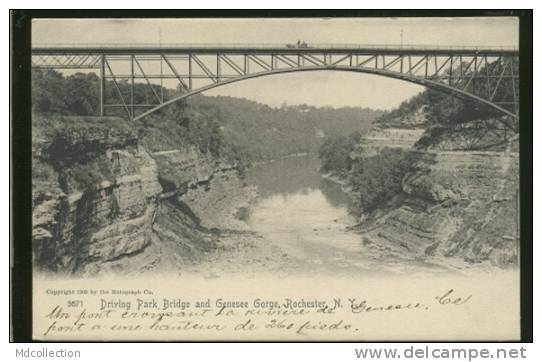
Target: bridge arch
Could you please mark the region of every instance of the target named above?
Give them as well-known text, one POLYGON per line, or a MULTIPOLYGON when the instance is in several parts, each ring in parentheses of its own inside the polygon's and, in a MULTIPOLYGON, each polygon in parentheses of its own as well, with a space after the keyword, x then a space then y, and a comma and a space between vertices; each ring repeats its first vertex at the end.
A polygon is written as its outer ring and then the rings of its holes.
POLYGON ((334 65, 326 65, 324 66, 307 66, 295 68, 285 68, 269 70, 242 75, 234 78, 223 80, 186 92, 181 95, 164 102, 154 107, 135 117, 134 120, 138 120, 151 114, 167 106, 194 95, 216 88, 250 79, 281 74, 297 72, 322 71, 336 71, 360 73, 378 75, 401 80, 431 88, 444 92, 460 99, 470 99, 494 109, 515 120, 519 119, 517 115, 495 103, 469 92, 444 83, 421 77, 405 73, 376 68, 369 68, 356 66, 334 65))

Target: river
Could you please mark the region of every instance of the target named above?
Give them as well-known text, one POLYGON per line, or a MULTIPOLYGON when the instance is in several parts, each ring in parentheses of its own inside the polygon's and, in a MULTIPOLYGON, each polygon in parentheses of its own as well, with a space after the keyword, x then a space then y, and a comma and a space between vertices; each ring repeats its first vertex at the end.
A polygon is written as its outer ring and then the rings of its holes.
POLYGON ((247 172, 247 182, 258 188, 259 196, 247 221, 251 229, 262 236, 266 241, 277 246, 296 261, 286 267, 309 273, 317 271, 335 273, 350 272, 354 269, 366 269, 367 263, 361 235, 347 229, 357 221, 347 212, 350 200, 338 184, 322 177, 319 171, 320 162, 316 156, 311 155, 284 159, 256 165, 247 172))
POLYGON ((348 212, 350 197, 343 192, 340 185, 323 177, 319 171, 320 162, 315 155, 283 159, 257 165, 248 170, 246 180, 249 184, 257 187, 259 195, 246 222, 252 231, 262 236, 266 243, 272 244, 289 256, 281 270, 294 274, 324 273, 330 275, 356 275, 360 273, 367 274, 426 272, 432 273, 441 268, 431 263, 422 262, 374 245, 364 245, 362 235, 358 232, 350 230, 357 220, 348 212))
POLYGON ((319 162, 315 156, 302 156, 289 158, 255 166, 247 173, 247 182, 258 187, 259 197, 247 222, 252 229, 271 242, 277 245, 288 254, 300 258, 310 260, 313 265, 320 267, 328 265, 331 258, 334 264, 344 260, 346 256, 361 251, 361 239, 359 235, 345 230, 356 221, 348 212, 349 199, 338 184, 322 178, 318 170, 319 162))
POLYGON ((418 274, 431 274, 451 271, 440 263, 428 262, 398 249, 374 241, 364 242, 363 234, 351 229, 358 221, 348 212, 350 199, 342 190, 340 185, 323 177, 319 172, 320 163, 315 155, 288 158, 259 164, 247 169, 245 182, 259 191, 249 213, 243 218, 247 227, 237 232, 226 232, 221 235, 219 251, 210 255, 207 260, 190 269, 190 273, 203 273, 208 279, 233 274, 248 276, 269 273, 274 275, 293 276, 319 275, 353 277, 377 275, 418 274))

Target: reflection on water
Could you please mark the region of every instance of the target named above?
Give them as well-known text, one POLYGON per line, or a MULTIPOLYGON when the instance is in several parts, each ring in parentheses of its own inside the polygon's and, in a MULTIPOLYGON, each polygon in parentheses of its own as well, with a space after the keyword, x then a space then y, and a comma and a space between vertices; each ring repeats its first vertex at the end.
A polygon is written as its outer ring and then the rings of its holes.
POLYGON ((305 195, 322 193, 329 204, 334 207, 341 208, 347 207, 350 201, 347 195, 343 192, 338 184, 321 177, 319 170, 320 163, 316 156, 305 156, 301 157, 294 157, 258 165, 250 169, 247 175, 247 182, 257 186, 262 199, 277 195, 281 195, 286 198, 295 195, 305 195))

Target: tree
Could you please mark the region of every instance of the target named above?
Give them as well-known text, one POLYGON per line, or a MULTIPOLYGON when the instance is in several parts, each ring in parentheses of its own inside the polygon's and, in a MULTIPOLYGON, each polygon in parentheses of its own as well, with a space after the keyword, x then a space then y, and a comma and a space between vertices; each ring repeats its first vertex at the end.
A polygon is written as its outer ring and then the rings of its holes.
POLYGON ((349 176, 349 183, 355 196, 354 211, 359 213, 371 211, 394 196, 402 192, 402 180, 407 173, 415 171, 417 160, 420 156, 415 152, 394 148, 383 148, 380 153, 374 156, 357 160, 353 166, 349 176))
POLYGON ((93 73, 83 74, 85 73, 77 73, 67 77, 65 83, 65 97, 64 102, 68 110, 78 115, 97 115, 100 101, 98 92, 99 86, 99 79, 97 75, 93 73))
POLYGON ((361 137, 361 132, 356 131, 347 136, 339 136, 326 139, 319 149, 319 157, 321 161, 321 171, 339 175, 344 175, 351 169, 352 163, 351 153, 352 153, 359 142, 361 137))
POLYGON ((33 111, 45 113, 57 112, 62 113, 66 113, 65 94, 65 80, 61 73, 53 70, 48 70, 44 71, 37 69, 33 69, 32 74, 32 105, 33 111))

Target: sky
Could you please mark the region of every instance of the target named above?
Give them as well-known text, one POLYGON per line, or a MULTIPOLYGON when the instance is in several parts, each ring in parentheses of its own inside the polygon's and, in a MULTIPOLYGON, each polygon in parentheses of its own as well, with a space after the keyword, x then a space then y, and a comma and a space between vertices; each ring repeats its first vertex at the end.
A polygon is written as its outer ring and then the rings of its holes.
MULTIPOLYGON (((280 44, 295 43, 298 39, 311 44, 320 43, 378 45, 392 45, 401 43, 401 32, 404 45, 473 46, 518 46, 518 19, 510 17, 488 18, 324 18, 272 19, 268 18, 250 19, 34 19, 32 26, 32 44, 43 44, 60 43, 70 45, 97 44, 157 44, 161 43, 188 44, 208 43, 217 44, 280 44)), ((284 74, 258 78, 224 86, 203 93, 209 95, 225 95, 246 98, 273 106, 300 104, 337 107, 346 106, 357 106, 388 110, 397 106, 403 101, 422 91, 424 87, 403 81, 373 75, 344 72, 321 71, 284 74)))

